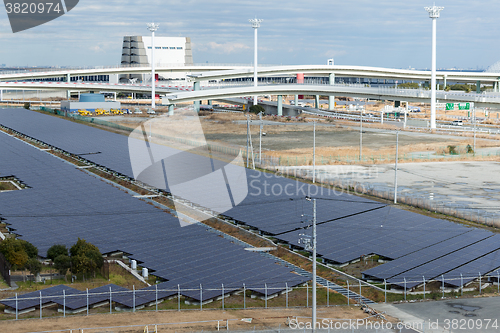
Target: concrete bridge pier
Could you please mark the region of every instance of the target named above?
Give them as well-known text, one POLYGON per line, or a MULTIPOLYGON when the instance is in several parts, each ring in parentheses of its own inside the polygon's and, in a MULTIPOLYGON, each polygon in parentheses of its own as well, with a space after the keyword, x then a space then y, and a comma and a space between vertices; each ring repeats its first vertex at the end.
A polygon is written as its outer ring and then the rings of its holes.
POLYGON ((278 116, 282 116, 283 114, 283 97, 282 95, 278 95, 277 106, 277 114, 278 116))
POLYGON ((319 109, 319 95, 315 95, 315 108, 318 109, 319 109))
POLYGON ((298 102, 298 95, 295 95, 294 98, 294 105, 297 106, 298 102))
MULTIPOLYGON (((200 110, 200 100, 197 100, 193 102, 194 106, 194 111, 198 113, 200 110)), ((193 91, 199 91, 200 89, 200 82, 198 81, 194 81, 193 86, 193 91)))
MULTIPOLYGON (((335 104, 335 97, 334 95, 330 95, 329 98, 329 110, 334 110, 335 104)), ((330 85, 334 85, 335 83, 335 75, 334 73, 330 73, 329 78, 329 83, 330 85)))
POLYGON ((444 77, 443 90, 446 88, 447 84, 447 75, 444 75, 444 77))
POLYGON ((481 81, 477 81, 476 84, 476 93, 479 94, 481 93, 481 81))
POLYGON ((169 116, 173 116, 174 114, 174 106, 175 105, 172 104, 168 105, 168 114, 169 116))
MULTIPOLYGON (((66 82, 70 83, 71 77, 70 73, 67 73, 66 76, 66 82)), ((68 101, 71 97, 71 94, 69 88, 66 92, 67 96, 68 101)))

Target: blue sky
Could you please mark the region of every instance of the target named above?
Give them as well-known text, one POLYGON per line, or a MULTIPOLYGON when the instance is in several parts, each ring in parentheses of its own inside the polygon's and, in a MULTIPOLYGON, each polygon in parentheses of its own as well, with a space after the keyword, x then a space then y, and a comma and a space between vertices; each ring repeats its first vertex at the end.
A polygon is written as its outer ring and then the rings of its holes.
MULTIPOLYGON (((187 36, 192 38, 194 63, 206 63, 251 64, 253 57, 253 31, 247 19, 256 17, 264 19, 259 33, 259 63, 274 64, 325 64, 328 58, 334 57, 336 64, 375 66, 395 68, 430 68, 431 20, 423 7, 432 5, 432 1, 352 0, 348 1, 328 0, 295 1, 267 0, 213 0, 209 1, 193 0, 176 1, 164 0, 80 0, 79 4, 66 15, 40 26, 13 34, 10 27, 5 9, 0 9, 0 64, 11 66, 59 65, 64 66, 103 66, 119 64, 123 35, 147 35, 146 23, 153 21, 160 24, 158 36, 187 36)), ((486 68, 500 59, 499 26, 500 1, 486 0, 441 0, 436 5, 446 7, 437 22, 438 49, 437 68, 486 68)))

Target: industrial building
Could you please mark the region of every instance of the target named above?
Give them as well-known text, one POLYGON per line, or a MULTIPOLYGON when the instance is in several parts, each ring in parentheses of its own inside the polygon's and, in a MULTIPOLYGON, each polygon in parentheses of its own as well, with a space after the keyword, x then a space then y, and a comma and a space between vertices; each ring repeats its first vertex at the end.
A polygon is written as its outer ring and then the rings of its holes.
MULTIPOLYGON (((191 41, 189 37, 161 37, 155 36, 155 46, 154 61, 156 66, 165 65, 177 65, 182 66, 193 65, 193 61, 191 45, 191 41)), ((121 66, 150 66, 152 61, 152 36, 124 36, 123 43, 121 61, 121 66)), ((136 79, 140 82, 146 82, 151 80, 151 75, 147 74, 129 74, 120 76, 120 82, 127 82, 131 79, 136 79)), ((171 73, 169 77, 162 77, 157 75, 156 79, 173 79, 175 80, 185 78, 185 75, 181 73, 171 73)))
POLYGON ((72 100, 61 101, 61 110, 68 112, 76 112, 79 110, 84 109, 93 112, 97 109, 102 109, 106 110, 115 109, 120 109, 121 103, 117 101, 105 101, 105 97, 101 94, 86 93, 84 94, 80 94, 79 100, 78 102, 70 101, 72 100))

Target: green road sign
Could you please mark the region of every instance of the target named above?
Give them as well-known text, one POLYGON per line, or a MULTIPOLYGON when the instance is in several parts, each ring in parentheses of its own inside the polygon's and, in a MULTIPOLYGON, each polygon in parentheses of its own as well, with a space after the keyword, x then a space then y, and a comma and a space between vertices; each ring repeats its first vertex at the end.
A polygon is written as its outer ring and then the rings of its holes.
POLYGON ((458 103, 458 109, 461 110, 470 110, 470 103, 458 103))
POLYGON ((454 103, 446 103, 446 110, 454 110, 454 103))

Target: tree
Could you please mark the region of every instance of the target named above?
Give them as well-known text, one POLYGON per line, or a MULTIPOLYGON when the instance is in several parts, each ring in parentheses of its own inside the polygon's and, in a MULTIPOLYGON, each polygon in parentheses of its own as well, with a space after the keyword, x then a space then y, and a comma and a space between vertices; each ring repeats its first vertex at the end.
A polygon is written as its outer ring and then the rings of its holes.
POLYGON ((54 259, 54 268, 57 269, 60 275, 64 275, 66 279, 66 274, 68 270, 71 266, 71 258, 67 255, 65 255, 61 254, 54 259))
POLYGON ((72 266, 72 270, 76 273, 80 273, 93 272, 95 277, 95 271, 103 266, 104 262, 102 255, 99 250, 96 246, 92 244, 87 242, 83 239, 78 238, 78 240, 70 249, 72 266))
MULTIPOLYGON (((30 257, 29 256, 26 250, 27 249, 32 253, 35 247, 28 242, 13 238, 7 238, 0 243, 0 252, 4 255, 6 259, 12 266, 14 270, 19 268, 23 268, 26 263, 30 257)), ((38 252, 38 250, 35 251, 38 252)))
MULTIPOLYGON (((42 270, 42 265, 40 261, 38 259, 34 258, 29 258, 26 264, 26 267, 33 276, 34 279, 42 270)), ((30 286, 31 284, 31 279, 30 281, 30 286)))
POLYGON ((24 240, 19 240, 21 243, 23 247, 29 258, 38 258, 38 249, 32 244, 24 240))
POLYGON ((66 256, 68 256, 68 250, 66 246, 61 244, 55 244, 48 249, 47 254, 47 258, 53 261, 54 262, 57 257, 61 255, 66 256))

